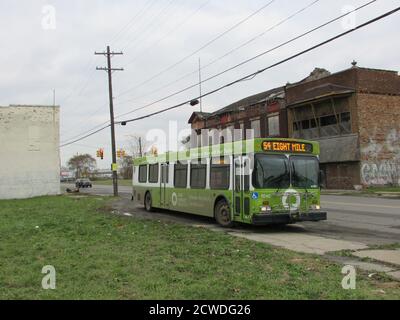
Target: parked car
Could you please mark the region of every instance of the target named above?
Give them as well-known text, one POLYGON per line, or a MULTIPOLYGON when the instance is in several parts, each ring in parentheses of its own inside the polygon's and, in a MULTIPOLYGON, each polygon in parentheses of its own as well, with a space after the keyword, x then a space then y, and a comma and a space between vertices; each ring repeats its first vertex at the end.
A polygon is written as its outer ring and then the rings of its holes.
POLYGON ((77 179, 75 184, 76 188, 92 188, 92 184, 90 180, 86 178, 87 179, 77 179))

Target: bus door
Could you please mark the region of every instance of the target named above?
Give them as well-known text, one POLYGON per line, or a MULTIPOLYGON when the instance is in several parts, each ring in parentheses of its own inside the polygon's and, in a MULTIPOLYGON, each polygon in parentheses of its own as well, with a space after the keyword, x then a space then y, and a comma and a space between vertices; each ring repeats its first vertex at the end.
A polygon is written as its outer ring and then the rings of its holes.
POLYGON ((169 165, 167 164, 161 164, 161 170, 160 189, 160 206, 163 208, 167 208, 168 206, 168 197, 166 193, 167 189, 168 180, 169 170, 169 165))
POLYGON ((246 156, 239 156, 234 158, 234 215, 238 216, 249 215, 250 211, 250 199, 249 195, 250 185, 250 158, 246 156))

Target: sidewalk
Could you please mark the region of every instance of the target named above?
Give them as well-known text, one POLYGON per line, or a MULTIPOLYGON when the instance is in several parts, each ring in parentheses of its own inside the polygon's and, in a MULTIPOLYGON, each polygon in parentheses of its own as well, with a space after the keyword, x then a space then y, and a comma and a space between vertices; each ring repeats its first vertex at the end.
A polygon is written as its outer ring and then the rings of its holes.
POLYGON ((375 190, 372 191, 367 189, 361 191, 353 190, 328 189, 323 189, 321 192, 322 195, 336 195, 341 196, 345 195, 350 196, 373 197, 385 198, 394 199, 400 199, 400 191, 396 192, 390 191, 381 190, 383 191, 375 190))

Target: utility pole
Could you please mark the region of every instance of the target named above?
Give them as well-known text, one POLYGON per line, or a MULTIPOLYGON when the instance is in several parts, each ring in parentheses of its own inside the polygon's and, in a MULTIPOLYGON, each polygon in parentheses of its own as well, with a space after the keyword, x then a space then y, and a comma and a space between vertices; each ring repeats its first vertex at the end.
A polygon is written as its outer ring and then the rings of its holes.
POLYGON ((141 159, 143 157, 142 146, 142 141, 140 136, 138 140, 139 144, 139 149, 141 159))
POLYGON ((117 160, 116 149, 115 136, 114 113, 113 99, 112 82, 112 71, 123 71, 123 68, 112 68, 111 63, 111 57, 115 55, 122 55, 122 52, 110 52, 110 46, 107 46, 107 51, 100 53, 95 51, 95 55, 102 55, 107 57, 107 68, 101 68, 97 67, 96 70, 108 71, 109 94, 110 114, 111 139, 112 151, 112 163, 111 167, 113 175, 113 186, 114 196, 118 196, 118 187, 117 164, 117 160))
POLYGON ((200 57, 198 61, 199 63, 199 84, 200 102, 199 100, 200 104, 200 112, 203 112, 202 107, 202 85, 201 68, 201 59, 200 57))

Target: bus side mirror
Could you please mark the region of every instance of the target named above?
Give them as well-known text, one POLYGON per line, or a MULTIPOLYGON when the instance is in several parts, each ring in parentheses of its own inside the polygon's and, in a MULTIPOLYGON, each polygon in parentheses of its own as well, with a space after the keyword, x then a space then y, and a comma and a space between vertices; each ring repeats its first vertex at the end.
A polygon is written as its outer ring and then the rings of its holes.
POLYGON ((326 178, 325 174, 323 170, 320 170, 319 173, 319 185, 321 189, 326 188, 326 178))

